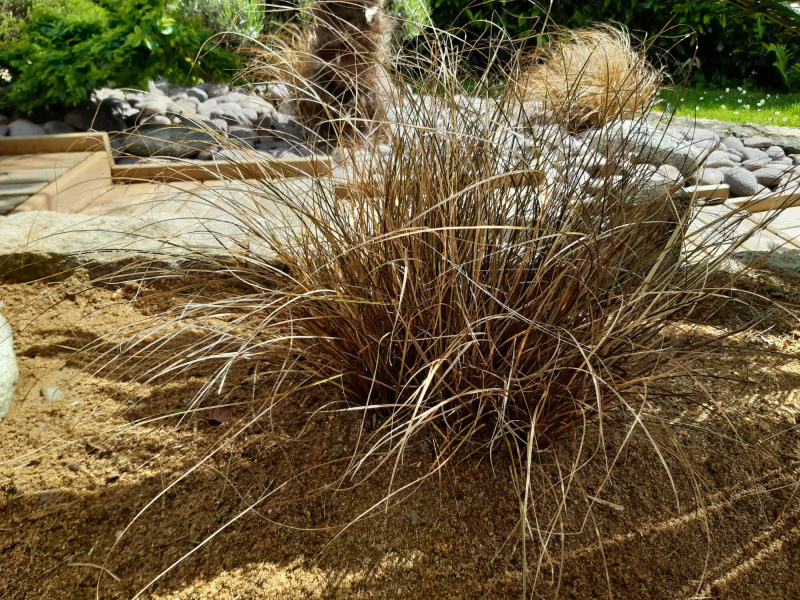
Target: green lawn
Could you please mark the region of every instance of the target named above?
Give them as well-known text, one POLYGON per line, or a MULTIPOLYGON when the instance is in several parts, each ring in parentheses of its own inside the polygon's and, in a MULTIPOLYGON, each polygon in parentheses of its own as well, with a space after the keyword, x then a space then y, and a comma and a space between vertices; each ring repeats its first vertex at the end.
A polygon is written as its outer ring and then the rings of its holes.
POLYGON ((677 107, 677 116, 691 116, 743 123, 747 122, 771 125, 800 127, 800 93, 786 93, 753 89, 743 86, 718 89, 680 88, 661 92, 662 106, 668 111, 677 107))

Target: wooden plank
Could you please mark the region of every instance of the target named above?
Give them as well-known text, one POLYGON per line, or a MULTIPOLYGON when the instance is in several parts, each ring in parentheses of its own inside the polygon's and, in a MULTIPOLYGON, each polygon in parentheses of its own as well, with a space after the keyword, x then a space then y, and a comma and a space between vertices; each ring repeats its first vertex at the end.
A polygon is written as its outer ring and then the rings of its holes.
POLYGON ((4 215, 8 214, 14 210, 17 206, 27 200, 29 196, 25 195, 26 196, 14 196, 4 197, 0 198, 0 215, 4 215))
POLYGON ((0 138, 0 155, 17 155, 51 153, 94 152, 107 152, 110 156, 110 145, 107 132, 93 132, 91 133, 75 133, 43 136, 21 137, 6 137, 0 138))
POLYGON ((266 157, 262 160, 243 162, 201 161, 168 164, 145 162, 133 165, 117 165, 112 168, 112 177, 115 183, 153 181, 205 181, 217 179, 261 179, 282 176, 288 177, 313 175, 324 176, 332 170, 333 160, 329 157, 315 157, 279 160, 266 157))
POLYGON ((51 210, 68 213, 80 213, 84 207, 91 204, 95 198, 107 190, 112 185, 111 180, 110 167, 106 154, 97 152, 89 155, 80 163, 38 192, 16 209, 20 211, 41 210, 51 210))
POLYGON ((89 153, 45 153, 47 154, 34 155, 0 156, 0 169, 4 172, 12 171, 20 169, 68 168, 77 164, 89 156, 89 153))
POLYGON ((38 192, 49 183, 45 181, 38 181, 40 182, 8 183, 0 183, 0 197, 7 197, 24 195, 29 196, 38 192))
POLYGON ((684 189, 692 199, 717 199, 724 200, 729 197, 729 186, 726 184, 720 184, 716 185, 694 186, 688 186, 684 189))
POLYGON ((54 168, 45 169, 15 169, 12 171, 4 172, 0 171, 0 185, 11 183, 25 183, 48 182, 54 181, 58 177, 68 171, 68 167, 54 168))
POLYGON ((105 214, 109 213, 131 215, 151 210, 177 213, 184 207, 191 196, 191 190, 197 189, 203 186, 202 182, 189 181, 189 182, 127 184, 116 185, 97 197, 91 205, 83 209, 81 214, 105 214))
POLYGON ((800 205, 800 188, 793 188, 790 190, 783 190, 747 197, 731 198, 728 202, 744 209, 752 213, 783 208, 787 208, 800 205))

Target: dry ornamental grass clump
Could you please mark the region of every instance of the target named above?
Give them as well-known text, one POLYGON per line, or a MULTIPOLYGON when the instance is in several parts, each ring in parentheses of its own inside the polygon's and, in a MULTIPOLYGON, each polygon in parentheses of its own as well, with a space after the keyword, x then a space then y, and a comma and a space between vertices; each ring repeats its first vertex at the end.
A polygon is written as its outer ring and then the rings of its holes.
MULTIPOLYGON (((566 495, 579 466, 597 450, 582 446, 588 428, 602 429, 613 408, 635 416, 629 428, 646 427, 638 416, 648 410, 652 389, 665 397, 664 380, 688 375, 690 362, 720 341, 709 338, 679 348, 664 335, 673 318, 720 291, 707 277, 729 254, 709 260, 702 244, 687 245, 694 206, 678 193, 646 194, 625 160, 610 160, 602 167, 608 186, 598 189, 584 180, 586 154, 566 155, 553 150, 570 146, 569 129, 645 114, 652 107, 658 76, 632 48, 625 33, 605 28, 574 33, 543 52, 544 61, 521 78, 521 56, 499 80, 488 71, 475 73, 472 97, 463 96, 464 64, 450 39, 440 33, 427 40, 430 56, 403 56, 397 70, 381 62, 366 68, 391 73, 394 85, 384 88, 381 105, 369 113, 385 131, 385 145, 352 146, 352 136, 338 137, 344 162, 337 178, 320 177, 304 183, 264 180, 254 192, 258 201, 228 201, 227 216, 248 241, 229 244, 231 255, 224 258, 198 250, 191 272, 150 269, 149 278, 200 276, 203 283, 185 287, 181 303, 125 331, 113 366, 131 365, 122 356, 158 358, 147 363, 152 378, 184 373, 203 363, 217 366, 195 400, 194 409, 223 388, 238 361, 257 361, 272 377, 261 416, 298 389, 316 386, 329 391, 332 407, 360 412, 363 425, 342 481, 366 478, 384 463, 395 469, 409 444, 423 436, 434 436, 437 451, 428 476, 440 470, 463 450, 509 451, 518 472, 521 538, 541 540, 528 515, 532 498, 543 493, 532 474, 542 451, 568 435, 573 441, 575 456, 550 489, 566 495), (517 119, 519 102, 536 90, 556 120, 552 127, 527 127, 517 119), (424 74, 411 82, 402 73, 424 74), (263 205, 281 208, 266 215, 263 205)), ((338 109, 363 97, 346 86, 326 64, 309 69, 305 89, 329 89, 340 118, 355 130, 363 130, 361 116, 338 109)), ((554 501, 554 514, 536 527, 556 531, 563 503, 554 501)), ((377 52, 347 64, 358 80, 362 65, 381 54, 377 52)), ((342 49, 319 33, 318 53, 342 49)))
POLYGON ((656 100, 662 81, 662 71, 652 66, 641 50, 636 48, 626 30, 599 25, 590 28, 559 31, 552 40, 534 54, 530 65, 522 75, 523 100, 534 105, 531 109, 550 113, 554 119, 576 129, 601 126, 615 119, 635 119, 650 110, 656 100))
POLYGON ((383 0, 318 0, 311 5, 308 28, 286 27, 260 47, 251 51, 252 58, 248 73, 250 77, 259 77, 269 81, 280 80, 286 82, 290 91, 290 99, 284 110, 320 135, 322 141, 336 144, 339 140, 356 140, 384 118, 382 111, 390 83, 385 67, 388 58, 387 45, 392 33, 392 22, 384 13, 383 0))

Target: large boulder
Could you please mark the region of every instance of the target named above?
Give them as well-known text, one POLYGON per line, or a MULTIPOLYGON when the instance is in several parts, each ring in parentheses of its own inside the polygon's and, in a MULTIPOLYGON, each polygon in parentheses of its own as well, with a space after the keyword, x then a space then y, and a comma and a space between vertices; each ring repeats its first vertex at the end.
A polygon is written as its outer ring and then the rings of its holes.
POLYGON ((212 146, 218 145, 218 140, 210 133, 192 124, 181 124, 177 125, 158 125, 142 127, 129 135, 123 149, 130 154, 141 156, 160 156, 180 158, 192 158, 199 152, 212 146))
POLYGON ((19 374, 14 347, 12 329, 3 316, 0 313, 0 422, 4 418, 9 409, 18 378, 19 374))
POLYGON ((689 176, 699 168, 703 154, 693 145, 669 135, 646 121, 624 120, 610 123, 586 136, 591 148, 607 156, 627 155, 637 162, 658 165, 664 164, 674 166, 685 176, 689 176))

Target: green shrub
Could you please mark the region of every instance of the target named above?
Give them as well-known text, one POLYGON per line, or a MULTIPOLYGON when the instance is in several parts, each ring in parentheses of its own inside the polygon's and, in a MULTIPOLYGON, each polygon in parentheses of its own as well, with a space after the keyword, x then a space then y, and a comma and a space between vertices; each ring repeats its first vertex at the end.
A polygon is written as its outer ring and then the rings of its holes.
POLYGON ((231 34, 224 37, 224 42, 227 46, 236 47, 246 44, 249 38, 258 39, 263 32, 267 22, 264 5, 256 0, 179 0, 175 7, 176 12, 186 18, 199 20, 206 27, 216 34, 225 33, 231 34))
POLYGON ((235 55, 206 43, 211 33, 194 21, 175 17, 167 11, 166 0, 133 0, 93 2, 89 0, 65 0, 60 3, 34 4, 18 39, 6 50, 0 51, 0 68, 8 69, 12 78, 12 88, 0 101, 0 105, 26 112, 39 108, 74 106, 85 102, 94 89, 105 86, 144 86, 148 80, 164 77, 173 82, 192 83, 202 78, 220 79, 230 77, 228 70, 237 69, 239 62, 235 55))
MULTIPOLYGON (((744 79, 755 79, 763 86, 775 85, 778 74, 773 66, 773 59, 761 43, 785 43, 792 52, 800 51, 798 41, 778 25, 758 15, 745 14, 735 5, 727 2, 668 0, 604 0, 600 2, 586 2, 574 0, 562 0, 551 4, 551 21, 566 27, 583 27, 593 22, 617 22, 630 28, 634 34, 653 43, 658 54, 665 55, 674 79, 681 81, 690 64, 696 69, 695 84, 712 83, 720 85, 738 84, 744 79)), ((470 41, 495 29, 488 21, 499 24, 515 37, 539 32, 547 3, 537 5, 526 0, 481 3, 468 0, 433 0, 432 15, 435 23, 442 28, 464 27, 464 38, 470 41)))

